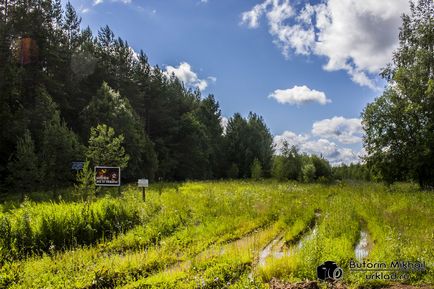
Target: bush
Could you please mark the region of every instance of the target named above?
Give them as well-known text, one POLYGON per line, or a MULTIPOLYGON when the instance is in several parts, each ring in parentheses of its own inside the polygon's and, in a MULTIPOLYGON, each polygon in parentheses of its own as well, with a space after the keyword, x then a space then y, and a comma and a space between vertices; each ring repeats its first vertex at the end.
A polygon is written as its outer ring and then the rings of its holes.
POLYGON ((229 168, 227 172, 227 176, 231 179, 235 179, 238 178, 239 172, 238 166, 236 164, 232 164, 230 168, 229 168))
POLYGON ((85 200, 90 200, 94 198, 96 192, 95 179, 95 174, 93 170, 89 166, 89 161, 86 161, 83 166, 83 169, 77 173, 77 178, 76 176, 77 183, 75 186, 74 191, 74 195, 79 198, 81 198, 85 200))
POLYGON ((315 178, 315 166, 311 163, 309 162, 303 166, 302 172, 303 176, 303 181, 306 182, 313 182, 315 178))
POLYGON ((251 167, 251 178, 255 180, 259 180, 262 176, 262 168, 261 164, 258 159, 255 159, 252 164, 251 167))

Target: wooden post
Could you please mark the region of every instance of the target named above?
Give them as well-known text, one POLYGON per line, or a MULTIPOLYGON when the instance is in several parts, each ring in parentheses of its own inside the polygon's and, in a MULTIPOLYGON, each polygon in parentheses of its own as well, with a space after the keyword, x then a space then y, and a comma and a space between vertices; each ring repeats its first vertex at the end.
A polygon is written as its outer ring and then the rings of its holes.
POLYGON ((145 203, 146 196, 145 191, 145 187, 142 187, 142 198, 145 203))

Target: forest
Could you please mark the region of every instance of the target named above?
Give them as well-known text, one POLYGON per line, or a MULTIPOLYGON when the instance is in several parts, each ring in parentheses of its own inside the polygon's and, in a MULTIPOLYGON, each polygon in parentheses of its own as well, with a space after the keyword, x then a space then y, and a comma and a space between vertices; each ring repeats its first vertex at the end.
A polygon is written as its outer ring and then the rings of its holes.
POLYGON ((291 148, 287 146, 282 156, 274 156, 273 138, 262 117, 252 112, 246 118, 237 113, 232 116, 224 129, 219 104, 213 95, 202 96, 199 90, 188 88, 173 75, 169 75, 157 66, 151 66, 144 51, 136 52, 121 37, 116 37, 108 26, 102 27, 95 35, 89 28, 81 29, 81 19, 70 2, 63 8, 60 1, 2 1, 0 5, 0 94, 0 121, 1 129, 0 166, 2 191, 17 192, 40 190, 54 190, 71 185, 75 178, 70 166, 73 161, 89 161, 90 167, 97 165, 121 166, 124 181, 129 182, 141 177, 157 180, 171 181, 230 178, 260 178, 275 175, 280 179, 311 180, 331 177, 331 167, 325 159, 314 156, 301 155, 295 147, 291 148), (307 165, 303 174, 302 165, 307 165), (288 165, 293 167, 287 172, 288 165))
POLYGON ((384 181, 389 184, 398 181, 416 181, 424 188, 433 186, 434 174, 434 149, 433 145, 434 107, 432 3, 424 0, 412 5, 412 15, 404 15, 400 35, 400 46, 394 55, 393 61, 381 74, 388 83, 383 94, 362 111, 366 157, 359 163, 332 168, 322 156, 310 156, 300 153, 298 148, 285 143, 281 151, 276 151, 273 145, 273 137, 262 117, 252 111, 246 118, 235 112, 224 128, 219 103, 213 95, 203 96, 198 89, 188 88, 173 75, 168 75, 160 67, 150 65, 144 51, 135 52, 126 41, 116 36, 107 25, 95 33, 88 27, 82 30, 80 17, 69 1, 64 8, 59 0, 34 0, 30 1, 2 0, 0 4, 0 129, 1 133, 0 154, 0 186, 2 192, 20 192, 53 189, 70 186, 76 177, 70 166, 72 161, 87 161, 89 169, 96 165, 121 166, 123 181, 130 182, 144 176, 152 180, 174 181, 231 178, 251 178, 256 179, 272 177, 283 180, 313 181, 317 180, 350 179, 384 181))

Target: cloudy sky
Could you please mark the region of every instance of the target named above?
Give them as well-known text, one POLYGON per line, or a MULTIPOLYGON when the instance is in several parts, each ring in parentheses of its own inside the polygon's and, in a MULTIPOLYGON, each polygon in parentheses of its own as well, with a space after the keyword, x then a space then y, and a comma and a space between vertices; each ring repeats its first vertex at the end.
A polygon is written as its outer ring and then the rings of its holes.
POLYGON ((169 73, 173 73, 190 87, 198 87, 204 95, 213 93, 221 105, 223 115, 228 118, 237 111, 246 116, 250 110, 263 116, 275 138, 277 147, 285 140, 296 145, 304 152, 321 154, 335 164, 356 161, 362 152, 360 114, 365 105, 381 94, 385 84, 378 76, 379 71, 391 60, 392 53, 397 46, 401 14, 409 11, 408 0, 333 0, 313 1, 291 0, 113 0, 70 0, 83 19, 83 26, 90 26, 95 33, 100 26, 108 24, 117 35, 127 40, 136 52, 143 48, 152 65, 158 65, 169 73))

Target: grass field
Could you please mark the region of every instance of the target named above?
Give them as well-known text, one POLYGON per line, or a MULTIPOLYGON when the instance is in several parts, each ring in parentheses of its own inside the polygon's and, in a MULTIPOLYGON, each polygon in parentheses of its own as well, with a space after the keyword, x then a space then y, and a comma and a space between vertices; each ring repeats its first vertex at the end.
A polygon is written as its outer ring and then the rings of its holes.
POLYGON ((398 283, 434 286, 434 193, 421 191, 409 184, 401 184, 390 187, 367 183, 344 183, 332 185, 241 181, 219 182, 189 182, 182 184, 151 187, 147 192, 146 202, 141 201, 141 192, 133 186, 123 188, 122 196, 103 196, 91 202, 59 201, 55 202, 27 201, 19 207, 9 204, 0 206, 0 288, 268 288, 271 278, 292 283, 316 279, 316 267, 328 259, 334 261, 344 269, 343 284, 350 288, 379 286, 398 283), (349 261, 358 259, 372 262, 415 261, 425 262, 427 270, 407 273, 405 280, 396 281, 378 280, 367 280, 364 272, 349 272, 349 261), (356 256, 355 247, 363 252, 356 256))

